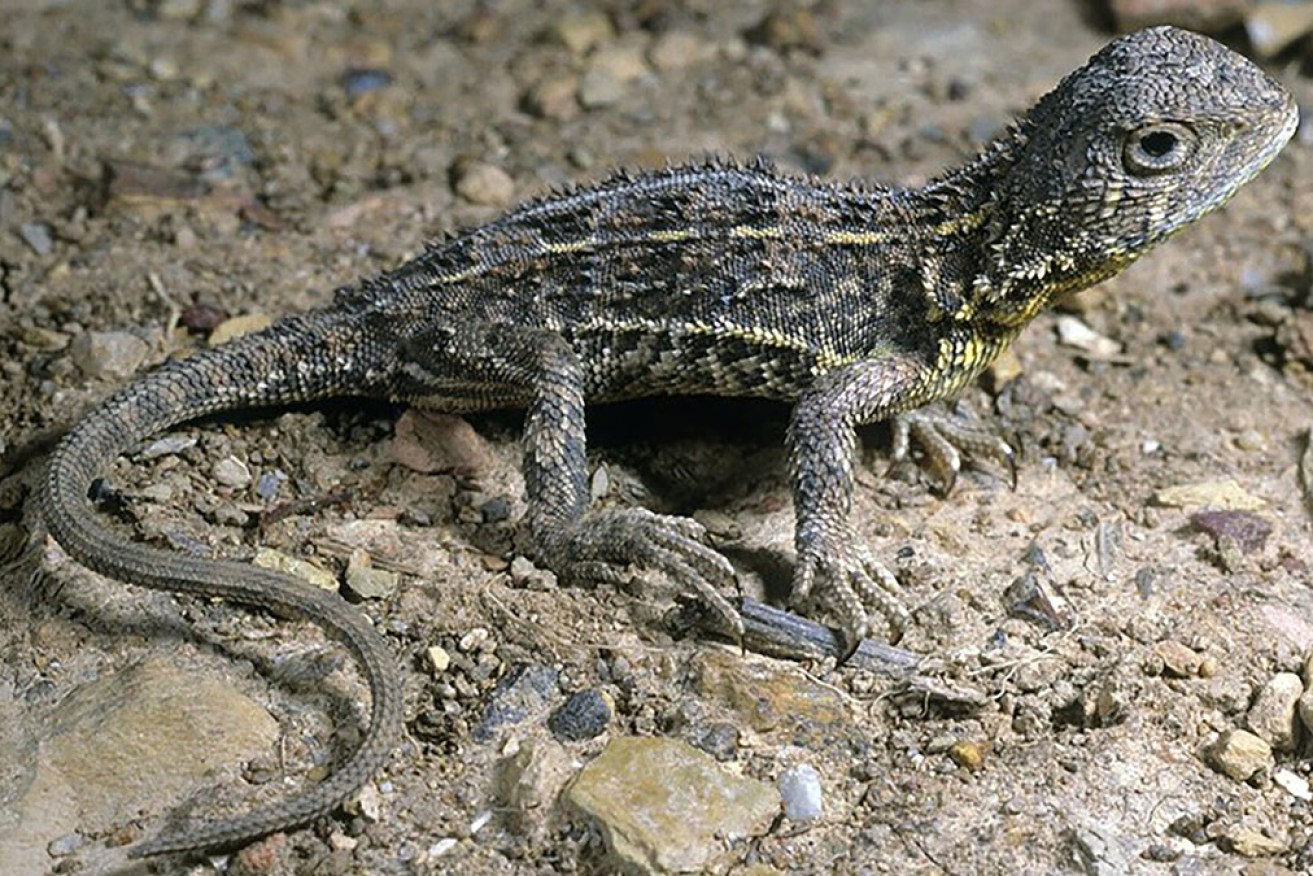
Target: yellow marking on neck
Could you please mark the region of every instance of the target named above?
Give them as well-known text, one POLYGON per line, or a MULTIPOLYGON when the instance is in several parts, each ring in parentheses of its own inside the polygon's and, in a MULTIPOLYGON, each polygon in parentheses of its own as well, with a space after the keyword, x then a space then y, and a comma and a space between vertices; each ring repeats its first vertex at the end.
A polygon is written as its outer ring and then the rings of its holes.
POLYGON ((981 227, 987 219, 987 212, 983 210, 978 210, 945 221, 933 227, 934 236, 945 237, 961 234, 969 233, 981 227))

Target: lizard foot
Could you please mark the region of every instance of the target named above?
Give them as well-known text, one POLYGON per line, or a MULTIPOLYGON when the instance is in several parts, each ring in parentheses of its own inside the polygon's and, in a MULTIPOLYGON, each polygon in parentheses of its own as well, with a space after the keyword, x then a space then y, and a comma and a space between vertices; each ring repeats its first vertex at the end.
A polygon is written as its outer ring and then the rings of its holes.
POLYGON ((840 663, 847 660, 870 631, 869 611, 876 611, 888 621, 891 630, 890 643, 896 644, 910 624, 910 615, 900 598, 901 590, 893 573, 871 555, 850 531, 827 535, 799 536, 800 547, 793 587, 793 603, 799 607, 810 601, 830 612, 838 622, 843 640, 843 654, 840 663))
POLYGON ((1015 453, 1011 447, 984 424, 969 421, 937 408, 917 410, 896 416, 893 421, 893 459, 899 461, 908 458, 910 444, 913 439, 925 451, 928 469, 942 482, 944 494, 951 493, 962 465, 962 456, 987 458, 1006 466, 1010 473, 1011 485, 1014 490, 1017 484, 1017 466, 1015 453))
POLYGON ((705 529, 693 519, 658 514, 640 508, 594 511, 569 528, 560 540, 561 548, 550 552, 560 559, 549 563, 558 574, 575 581, 621 585, 629 579, 628 565, 660 571, 679 584, 688 588, 719 617, 728 633, 738 640, 742 639, 743 625, 738 612, 723 594, 721 589, 732 587, 736 581, 736 572, 725 557, 705 544, 705 529))

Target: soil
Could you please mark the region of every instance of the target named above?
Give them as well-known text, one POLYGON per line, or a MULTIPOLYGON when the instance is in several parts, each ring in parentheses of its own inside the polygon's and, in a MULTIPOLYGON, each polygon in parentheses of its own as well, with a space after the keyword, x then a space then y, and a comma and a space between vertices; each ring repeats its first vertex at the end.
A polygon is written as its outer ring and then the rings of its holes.
MULTIPOLYGON (((670 628, 670 588, 576 590, 512 570, 521 505, 514 413, 443 425, 458 464, 417 472, 394 407, 351 403, 187 426, 191 447, 122 459, 110 474, 121 531, 186 550, 247 553, 264 544, 342 575, 354 549, 402 577, 390 596, 362 600, 406 664, 408 738, 387 769, 380 816, 343 815, 295 834, 259 872, 608 872, 615 866, 593 826, 552 806, 512 819, 497 802, 497 767, 509 737, 550 736, 543 717, 486 737, 477 733, 496 684, 524 664, 556 669, 561 693, 600 689, 615 708, 606 734, 690 738, 710 724, 742 729, 726 763, 765 782, 801 760, 820 772, 826 817, 737 844, 717 867, 733 872, 1062 873, 1313 873, 1313 810, 1273 770, 1309 779, 1309 731, 1248 782, 1223 775, 1208 752, 1221 734, 1247 725, 1256 695, 1279 672, 1303 673, 1313 638, 1313 554, 1301 463, 1313 421, 1308 369, 1313 361, 1313 139, 1303 133, 1225 208, 1114 279, 1035 320, 1008 361, 963 395, 967 408, 997 424, 1021 455, 1017 487, 994 465, 966 470, 948 496, 920 466, 890 463, 887 429, 864 433, 856 511, 860 535, 898 571, 917 620, 901 646, 947 661, 946 677, 985 693, 975 708, 909 703, 894 680, 820 663, 803 668, 844 695, 845 718, 810 736, 749 727, 730 700, 691 680, 715 642, 670 628), (1060 341, 1061 320, 1078 320, 1106 340, 1093 346, 1060 341), (1230 481, 1236 489, 1194 500, 1172 488, 1230 481), (432 668, 434 645, 455 658, 445 674, 432 668)), ((210 326, 236 316, 276 317, 327 302, 333 289, 396 264, 436 237, 566 182, 713 153, 764 154, 790 170, 914 185, 963 159, 1113 35, 1083 3, 984 2, 781 5, 705 2, 483 4, 471 2, 56 2, 0 2, 0 410, 7 479, 0 482, 0 686, 13 692, 12 714, 39 737, 42 715, 77 686, 161 654, 180 667, 230 682, 300 733, 328 735, 366 695, 349 667, 335 674, 333 702, 236 665, 326 646, 317 630, 228 607, 145 593, 77 571, 41 533, 31 500, 43 446, 135 369, 204 343, 210 326), (105 352, 78 338, 114 332, 120 347, 105 352)), ((791 555, 791 510, 781 448, 785 409, 692 401, 650 401, 598 410, 589 427, 597 498, 698 515, 742 568, 747 592, 779 599, 791 555)), ((113 846, 153 833, 179 801, 161 798, 116 830, 87 831, 89 843, 113 846)), ((1273 70, 1307 107, 1313 82, 1295 62, 1273 70)), ((580 764, 597 755, 608 735, 566 745, 580 764)), ((76 854, 49 863, 56 872, 93 872, 76 854)), ((257 792, 227 788, 215 797, 238 809, 257 792)), ((786 662, 742 655, 765 672, 795 672, 786 662)))

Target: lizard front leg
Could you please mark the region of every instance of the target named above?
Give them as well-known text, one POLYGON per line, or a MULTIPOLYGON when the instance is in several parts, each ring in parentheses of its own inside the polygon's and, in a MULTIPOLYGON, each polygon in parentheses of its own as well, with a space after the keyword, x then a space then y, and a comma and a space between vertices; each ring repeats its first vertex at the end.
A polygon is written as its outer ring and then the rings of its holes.
POLYGON ((705 530, 689 518, 660 515, 641 508, 594 510, 588 508, 584 381, 580 361, 568 342, 557 332, 539 328, 488 323, 424 329, 403 346, 404 374, 412 383, 405 395, 426 406, 455 411, 522 404, 526 410, 523 440, 528 526, 540 561, 567 580, 623 584, 628 564, 662 572, 693 591, 723 620, 730 632, 741 636, 741 620, 720 589, 735 583, 735 573, 728 560, 704 543, 705 530))
POLYGON ((847 653, 851 653, 870 630, 868 610, 875 609, 889 621, 895 643, 910 623, 910 616, 899 598, 899 588, 894 575, 857 540, 850 523, 857 426, 889 417, 917 402, 924 366, 901 356, 855 363, 821 376, 796 402, 788 432, 789 463, 795 501, 797 562, 793 585, 793 601, 800 606, 811 600, 830 610, 841 625, 847 653))

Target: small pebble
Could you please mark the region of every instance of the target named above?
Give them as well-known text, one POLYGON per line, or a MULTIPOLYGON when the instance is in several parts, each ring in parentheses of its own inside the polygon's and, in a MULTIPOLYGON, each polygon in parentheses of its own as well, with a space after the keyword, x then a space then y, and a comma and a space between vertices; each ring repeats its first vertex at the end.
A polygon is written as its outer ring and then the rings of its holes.
POLYGON ((377 68, 357 68, 348 70, 342 77, 342 84, 348 98, 353 99, 370 92, 384 88, 392 83, 393 77, 388 71, 377 68))
POLYGON ((1300 677, 1294 673, 1284 672, 1275 674, 1262 688, 1246 716, 1246 722, 1250 730, 1265 741, 1276 751, 1290 751, 1294 749, 1297 738, 1297 707, 1304 689, 1300 677))
POLYGON ((552 32, 556 39, 574 54, 579 55, 610 40, 615 33, 608 14, 600 11, 566 13, 560 17, 552 28, 552 32))
POLYGON ((225 486, 236 488, 244 488, 252 482, 252 475, 246 463, 234 456, 230 455, 215 462, 212 469, 212 475, 217 482, 225 486))
POLYGON ((359 597, 369 599, 386 598, 395 592, 399 584, 399 575, 394 571, 374 568, 369 553, 361 548, 351 552, 346 571, 345 582, 348 589, 359 597))
POLYGON ((379 822, 382 817, 382 801, 380 792, 373 782, 368 782, 361 787, 352 800, 348 801, 344 808, 350 813, 358 814, 366 820, 373 823, 379 822))
POLYGON ((85 843, 85 838, 75 832, 65 834, 51 841, 47 846, 47 852, 52 857, 61 857, 71 854, 81 848, 85 843))
POLYGON ((517 556, 512 561, 509 568, 512 582, 514 586, 536 591, 547 591, 556 589, 558 584, 556 575, 549 570, 539 568, 524 556, 517 556))
POLYGON ((228 318, 228 312, 218 305, 209 303, 194 303, 183 308, 179 316, 179 322, 190 330, 198 332, 211 332, 228 318))
POLYGON ((1275 783, 1297 799, 1306 802, 1313 802, 1313 789, 1308 780, 1286 768, 1281 768, 1274 772, 1273 779, 1275 783))
POLYGON ((52 251, 53 245, 49 227, 41 223, 25 223, 20 226, 19 232, 25 243, 38 255, 45 255, 52 251))
POLYGON ((458 645, 460 650, 467 653, 480 647, 490 638, 490 633, 486 628, 480 627, 475 627, 467 632, 460 640, 458 645))
POLYGON ((504 496, 498 496, 490 499, 478 506, 483 523, 488 524, 503 523, 511 517, 512 507, 510 500, 504 496))
POLYGON ((427 851, 430 858, 436 858, 444 856, 456 848, 459 842, 456 838, 447 837, 439 840, 431 845, 427 851))
POLYGON ((1239 449, 1250 452, 1260 452, 1266 450, 1268 446, 1267 441, 1263 433, 1253 429, 1246 429, 1238 434, 1234 439, 1235 446, 1239 449))
POLYGON ((1063 315, 1058 317, 1057 326, 1059 341, 1062 345, 1080 350, 1095 359, 1106 360, 1118 356, 1121 352, 1121 345, 1095 331, 1078 318, 1070 315, 1063 315))
POLYGON ((783 800, 785 816, 793 822, 808 822, 820 819, 823 815, 823 791, 819 774, 810 764, 799 764, 784 771, 778 778, 777 788, 783 800))
POLYGON ((146 461, 164 456, 175 455, 196 446, 198 440, 195 435, 168 435, 155 440, 139 453, 137 458, 142 461, 146 461))
POLYGON ((167 20, 189 20, 200 14, 203 4, 203 0, 160 0, 154 10, 157 17, 167 20))
POLYGON ((693 33, 677 30, 670 30, 657 37, 648 52, 648 59, 657 70, 664 72, 678 71, 709 57, 715 51, 709 44, 693 33))
POLYGON ((472 734, 476 741, 487 742, 503 727, 518 724, 545 709, 548 702, 556 696, 560 672, 549 666, 521 664, 516 666, 499 681, 491 695, 487 699, 483 714, 474 729, 472 734))
POLYGON ((740 729, 730 721, 714 721, 709 723, 700 722, 690 727, 687 734, 687 742, 721 762, 733 761, 738 752, 741 734, 740 729))
POLYGON ((1271 769, 1274 765, 1271 746, 1261 738, 1247 731, 1235 729, 1223 733, 1209 751, 1210 760, 1217 769, 1234 780, 1244 782, 1260 772, 1271 769))
POLYGON ((1226 830, 1220 838, 1223 847, 1245 857, 1256 858, 1264 858, 1278 855, 1285 851, 1287 846, 1286 842, 1255 829, 1243 826, 1235 826, 1226 830))
POLYGON ((142 365, 150 349, 145 341, 133 334, 121 331, 110 331, 104 332, 88 331, 77 335, 69 345, 69 355, 73 363, 88 377, 120 381, 130 376, 142 365))
POLYGON ((1156 504, 1165 507, 1184 508, 1209 506, 1223 510, 1260 510, 1266 506, 1266 501, 1247 492, 1232 480, 1201 482, 1174 485, 1158 490, 1153 497, 1156 504))
POLYGON ((578 78, 572 75, 560 75, 545 79, 534 86, 526 93, 523 99, 524 108, 536 117, 554 120, 565 120, 577 116, 580 108, 576 99, 579 86, 578 78))
POLYGON ((578 91, 578 99, 580 104, 587 109, 597 109, 618 103, 626 96, 628 88, 627 83, 606 69, 591 69, 585 74, 580 83, 578 91))
POLYGON ((986 747, 978 743, 969 741, 958 741, 949 748, 948 753, 951 759, 960 766, 964 767, 974 772, 983 768, 985 761, 986 747))
POLYGON ((1182 678, 1189 678, 1197 676, 1202 659, 1198 653, 1181 643, 1173 640, 1166 640, 1154 644, 1153 653, 1162 660, 1166 672, 1173 677, 1182 678))
POLYGON ((1218 511, 1203 511, 1190 515, 1190 523, 1194 528, 1209 535, 1218 540, 1229 538, 1246 554, 1253 553, 1262 549, 1273 530, 1273 525, 1265 518, 1251 511, 1241 510, 1222 510, 1218 511))
POLYGON ((256 482, 256 493, 262 500, 271 501, 276 497, 282 486, 288 479, 288 475, 280 469, 262 471, 256 482))
POLYGON ((548 727, 559 740, 577 741, 594 738, 604 732, 612 718, 613 710, 609 698, 602 692, 595 689, 590 689, 573 693, 561 707, 552 713, 548 720, 548 727))
POLYGON ((440 674, 446 671, 449 667, 451 663, 451 658, 449 653, 444 648, 435 645, 428 648, 426 653, 430 666, 435 674, 440 674))
POLYGON ((463 160, 456 163, 451 174, 453 190, 459 195, 474 204, 497 207, 506 206, 514 196, 515 192, 514 182, 506 171, 494 165, 485 162, 472 160, 463 160))

